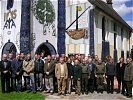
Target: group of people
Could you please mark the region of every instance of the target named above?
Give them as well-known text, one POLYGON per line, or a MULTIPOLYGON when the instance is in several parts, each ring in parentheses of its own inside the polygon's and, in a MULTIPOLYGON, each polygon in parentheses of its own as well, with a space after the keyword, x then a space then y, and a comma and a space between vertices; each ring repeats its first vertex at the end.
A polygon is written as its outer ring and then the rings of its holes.
POLYGON ((117 93, 120 93, 128 97, 132 97, 133 74, 133 66, 132 59, 127 57, 126 62, 124 62, 124 58, 120 58, 118 63, 116 64, 115 65, 114 61, 111 56, 107 56, 105 60, 104 61, 96 55, 92 58, 90 54, 86 59, 85 55, 75 54, 77 55, 72 55, 68 57, 64 54, 63 53, 60 57, 58 54, 50 56, 44 57, 44 53, 39 54, 35 54, 34 59, 32 59, 30 54, 24 55, 23 53, 19 54, 17 53, 15 58, 14 58, 12 53, 10 53, 8 58, 6 54, 3 54, 2 60, 0 61, 1 79, 2 93, 13 91, 15 91, 19 93, 21 93, 23 89, 27 90, 27 93, 31 92, 35 93, 38 91, 43 91, 47 93, 51 93, 52 94, 56 92, 60 95, 62 94, 63 95, 70 94, 75 91, 75 94, 79 94, 77 95, 83 94, 94 93, 92 92, 97 91, 97 93, 103 93, 106 89, 107 93, 109 93, 113 94, 114 90, 114 78, 117 78, 118 84, 117 93), (24 82, 22 80, 23 77, 24 82), (23 82, 24 84, 22 85, 23 82))

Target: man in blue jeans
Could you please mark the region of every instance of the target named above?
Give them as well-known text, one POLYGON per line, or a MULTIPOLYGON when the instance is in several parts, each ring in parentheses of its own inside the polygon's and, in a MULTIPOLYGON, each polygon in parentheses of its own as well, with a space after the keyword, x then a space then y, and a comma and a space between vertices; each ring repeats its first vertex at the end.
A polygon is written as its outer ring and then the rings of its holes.
POLYGON ((34 64, 34 60, 32 58, 31 60, 31 55, 29 54, 27 54, 26 58, 23 62, 23 68, 24 72, 23 75, 26 79, 26 85, 27 91, 28 93, 32 91, 34 93, 36 93, 35 81, 34 72, 34 66, 35 68, 34 64), (30 87, 30 82, 31 80, 32 87, 30 87))
POLYGON ((15 59, 12 61, 11 67, 13 82, 13 90, 20 93, 22 88, 22 74, 21 69, 22 71, 22 65, 23 63, 21 59, 20 58, 20 54, 17 54, 15 59))

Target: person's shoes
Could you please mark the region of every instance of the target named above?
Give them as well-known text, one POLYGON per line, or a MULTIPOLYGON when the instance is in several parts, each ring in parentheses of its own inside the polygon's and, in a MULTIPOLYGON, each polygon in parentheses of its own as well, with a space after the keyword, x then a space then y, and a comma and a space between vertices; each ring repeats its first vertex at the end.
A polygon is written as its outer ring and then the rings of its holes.
POLYGON ((21 91, 17 91, 17 93, 21 93, 21 91))
POLYGON ((48 91, 47 89, 46 93, 50 93, 49 89, 48 91))
POLYGON ((78 96, 80 96, 80 93, 78 93, 78 96))
POLYGON ((88 95, 88 92, 85 92, 86 95, 88 95))
POLYGON ((27 93, 30 93, 31 91, 32 90, 27 90, 27 93))
POLYGON ((117 92, 118 95, 120 92, 120 90, 115 91, 117 92))
POLYGON ((65 92, 63 95, 66 96, 65 92))
POLYGON ((94 91, 91 91, 92 94, 94 91))
POLYGON ((36 94, 36 91, 33 91, 34 94, 36 94))
POLYGON ((111 92, 107 91, 107 95, 108 94, 111 92))
POLYGON ((5 93, 5 91, 3 92, 2 90, 2 93, 5 93))
POLYGON ((132 98, 132 95, 128 95, 127 98, 132 98))
POLYGON ((120 93, 125 96, 126 96, 124 92, 120 93))
POLYGON ((58 96, 62 95, 60 94, 62 93, 58 93, 58 96))
POLYGON ((52 95, 53 95, 53 92, 49 93, 52 95))
POLYGON ((109 92, 112 94, 113 94, 113 92, 109 92))
POLYGON ((103 94, 103 91, 99 92, 102 94, 103 94))
POLYGON ((82 92, 82 95, 84 95, 84 92, 82 92))
POLYGON ((76 91, 75 94, 78 94, 76 91))
POLYGON ((42 89, 42 87, 39 87, 40 92, 42 89))

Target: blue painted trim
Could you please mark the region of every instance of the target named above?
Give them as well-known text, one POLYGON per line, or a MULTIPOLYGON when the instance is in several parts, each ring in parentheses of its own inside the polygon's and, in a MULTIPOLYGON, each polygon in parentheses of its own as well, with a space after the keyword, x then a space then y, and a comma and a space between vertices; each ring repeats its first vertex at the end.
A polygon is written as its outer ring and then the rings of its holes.
POLYGON ((22 0, 22 8, 21 19, 21 23, 20 38, 20 52, 23 52, 25 54, 30 53, 30 0, 22 0))
POLYGON ((94 57, 95 53, 94 44, 94 9, 91 9, 89 12, 89 23, 90 21, 89 26, 89 30, 90 28, 89 35, 90 36, 89 43, 90 43, 89 48, 89 52, 92 57, 94 57))
POLYGON ((66 17, 65 19, 66 15, 66 13, 65 9, 66 11, 65 6, 65 0, 58 0, 58 31, 57 46, 57 50, 59 55, 61 56, 61 54, 65 54, 66 50, 65 45, 65 39, 66 35, 65 37, 66 23, 66 17))

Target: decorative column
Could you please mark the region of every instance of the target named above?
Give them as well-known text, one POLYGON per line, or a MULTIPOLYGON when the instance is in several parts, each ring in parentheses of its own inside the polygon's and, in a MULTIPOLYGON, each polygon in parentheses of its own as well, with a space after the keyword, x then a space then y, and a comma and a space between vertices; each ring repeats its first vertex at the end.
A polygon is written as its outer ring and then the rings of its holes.
POLYGON ((105 60, 107 55, 110 55, 110 45, 108 41, 102 41, 102 55, 101 56, 103 60, 105 60))
POLYGON ((22 0, 22 10, 21 19, 21 23, 20 38, 20 52, 24 53, 25 54, 30 53, 30 0, 22 0))
POLYGON ((65 7, 65 0, 58 0, 58 31, 57 46, 57 50, 59 55, 61 56, 61 54, 65 54, 66 49, 65 46, 65 38, 66 24, 66 20, 65 16, 66 18, 65 12, 66 14, 65 7))
POLYGON ((89 52, 92 57, 94 57, 95 53, 94 46, 94 9, 91 9, 89 12, 89 23, 90 21, 89 26, 90 31, 89 34, 90 38, 89 41, 90 45, 89 46, 89 52))
POLYGON ((125 51, 121 50, 121 57, 125 58, 124 57, 124 52, 125 51))
POLYGON ((118 56, 117 49, 114 49, 114 56, 113 54, 114 58, 114 63, 117 64, 118 58, 118 56))

